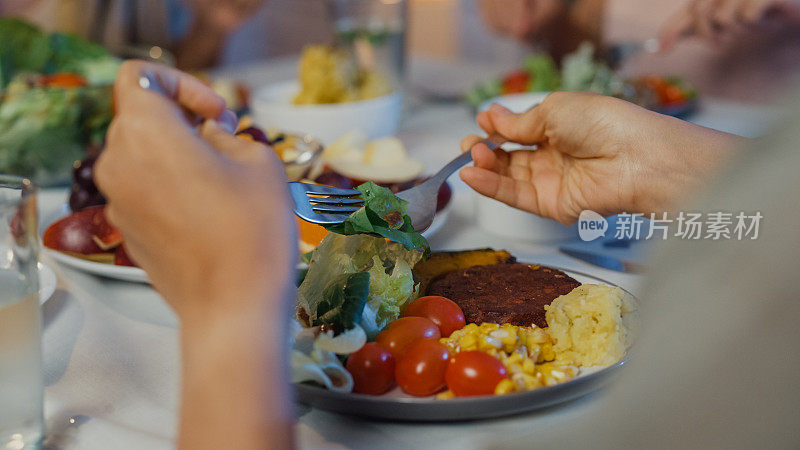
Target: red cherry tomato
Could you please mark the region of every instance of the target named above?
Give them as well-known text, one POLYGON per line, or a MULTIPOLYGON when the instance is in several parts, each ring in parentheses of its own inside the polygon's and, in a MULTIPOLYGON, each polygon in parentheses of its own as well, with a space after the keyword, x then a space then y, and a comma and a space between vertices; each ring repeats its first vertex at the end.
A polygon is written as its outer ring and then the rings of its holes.
POLYGON ((67 73, 63 72, 50 75, 46 75, 42 77, 42 83, 46 86, 67 88, 88 86, 85 78, 80 75, 73 73, 67 73))
POLYGON ((417 299, 407 306, 403 313, 403 316, 411 316, 424 317, 429 319, 439 327, 440 332, 443 337, 449 337, 452 332, 462 328, 466 325, 463 312, 459 306, 454 302, 444 297, 438 296, 425 296, 417 299))
POLYGON ((501 381, 506 378, 507 372, 502 363, 495 357, 479 351, 463 351, 452 357, 448 365, 445 375, 445 379, 448 389, 458 396, 467 396, 490 395, 494 394, 495 387, 501 381))
POLYGON ((510 94, 527 92, 530 82, 530 74, 522 70, 515 71, 507 75, 502 81, 502 86, 503 94, 510 94))
POLYGON ((380 395, 390 390, 394 384, 395 360, 389 351, 376 343, 367 343, 360 349, 349 356, 346 365, 347 371, 352 375, 354 382, 353 392, 372 395, 380 395))
POLYGON ((667 86, 664 90, 659 93, 660 101, 665 105, 671 105, 678 104, 682 103, 686 101, 686 95, 681 87, 677 85, 672 84, 667 86))
POLYGON ((392 322, 376 337, 375 342, 381 345, 385 348, 390 351, 397 361, 401 359, 407 349, 416 341, 420 339, 428 339, 437 340, 441 337, 439 329, 431 320, 420 317, 403 317, 392 322))
POLYGON ((445 345, 433 340, 423 339, 416 342, 409 348, 403 358, 398 361, 395 372, 397 383, 405 393, 416 396, 428 396, 440 391, 445 385, 445 373, 447 369, 450 355, 449 349, 445 345))

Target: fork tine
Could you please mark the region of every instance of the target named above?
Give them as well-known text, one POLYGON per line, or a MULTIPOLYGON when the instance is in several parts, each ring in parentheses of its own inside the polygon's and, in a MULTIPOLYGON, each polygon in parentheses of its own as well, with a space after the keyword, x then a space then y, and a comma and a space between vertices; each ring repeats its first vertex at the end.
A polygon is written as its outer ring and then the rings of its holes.
POLYGON ((345 189, 335 188, 327 186, 315 185, 307 183, 297 182, 290 182, 288 185, 293 195, 304 195, 302 194, 310 195, 333 196, 349 197, 361 195, 361 192, 353 189, 345 189))
POLYGON ((319 197, 311 197, 308 202, 314 205, 318 204, 323 205, 336 205, 340 206, 351 205, 357 205, 359 206, 363 204, 363 199, 357 198, 333 198, 329 197, 325 198, 319 197))
POLYGON ((328 214, 346 214, 348 215, 362 208, 358 207, 347 206, 339 207, 320 207, 315 205, 311 207, 315 213, 328 214))
POLYGON ((289 187, 294 204, 294 211, 297 216, 309 222, 324 225, 338 224, 344 221, 348 215, 360 209, 363 203, 363 199, 350 197, 360 196, 362 192, 355 190, 334 188, 298 182, 290 182, 289 187))
POLYGON ((316 195, 329 196, 344 197, 361 196, 362 194, 360 191, 352 189, 345 189, 335 188, 324 186, 311 185, 306 188, 306 195, 316 195))

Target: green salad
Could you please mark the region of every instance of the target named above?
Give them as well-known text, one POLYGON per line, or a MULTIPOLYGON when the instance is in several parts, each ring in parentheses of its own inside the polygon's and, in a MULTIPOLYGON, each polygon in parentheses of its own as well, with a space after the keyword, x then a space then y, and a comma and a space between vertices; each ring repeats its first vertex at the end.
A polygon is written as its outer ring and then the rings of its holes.
POLYGON ((369 182, 357 187, 363 194, 365 206, 352 214, 340 225, 327 227, 331 231, 310 255, 308 272, 298 289, 297 310, 306 326, 330 325, 338 333, 357 327, 361 327, 369 338, 373 338, 390 322, 398 318, 403 308, 418 296, 419 287, 412 270, 415 264, 424 258, 429 250, 427 240, 414 230, 406 211, 407 202, 396 197, 390 190, 369 182))
POLYGON ((615 74, 611 68, 595 58, 595 49, 591 43, 584 42, 576 51, 564 57, 560 69, 550 55, 543 53, 536 53, 525 58, 521 69, 512 72, 500 78, 492 79, 478 85, 467 92, 465 96, 467 103, 476 108, 490 99, 503 95, 526 92, 563 91, 590 91, 609 96, 622 96, 625 86, 623 80, 615 74))
POLYGON ((46 33, 35 26, 19 19, 0 18, 0 96, 0 173, 8 173, 31 177, 36 183, 46 185, 66 183, 70 180, 70 170, 74 161, 83 158, 88 147, 102 145, 106 130, 112 118, 111 89, 120 61, 108 53, 104 48, 73 35, 61 33, 46 33))

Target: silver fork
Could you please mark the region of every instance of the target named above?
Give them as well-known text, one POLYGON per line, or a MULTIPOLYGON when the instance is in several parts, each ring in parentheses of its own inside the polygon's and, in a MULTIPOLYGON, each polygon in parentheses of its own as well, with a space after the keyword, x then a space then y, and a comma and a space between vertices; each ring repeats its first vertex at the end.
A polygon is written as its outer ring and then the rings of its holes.
MULTIPOLYGON (((291 195, 294 202, 294 211, 297 216, 309 222, 324 225, 331 225, 343 222, 350 214, 363 206, 363 199, 360 198, 361 192, 353 189, 342 189, 297 182, 290 182, 289 186, 291 195)), ((452 173, 472 161, 471 151, 466 151, 443 167, 440 171, 419 185, 396 194, 400 198, 408 202, 408 214, 412 221, 415 231, 421 232, 428 228, 432 222, 436 212, 437 198, 440 187, 452 173)), ((492 150, 498 148, 502 142, 496 138, 488 138, 480 141, 492 150)))

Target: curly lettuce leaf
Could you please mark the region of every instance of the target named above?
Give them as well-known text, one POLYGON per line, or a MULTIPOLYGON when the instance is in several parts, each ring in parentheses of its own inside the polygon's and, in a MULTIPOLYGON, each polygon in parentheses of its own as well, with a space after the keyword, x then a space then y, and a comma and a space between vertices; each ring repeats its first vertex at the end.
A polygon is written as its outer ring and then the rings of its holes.
POLYGON ((86 144, 94 140, 101 142, 106 129, 112 118, 110 87, 92 87, 68 89, 50 88, 27 88, 23 82, 18 90, 15 82, 10 87, 5 99, 0 105, 0 172, 16 174, 34 178, 37 183, 48 184, 69 181, 73 162, 84 157, 86 144))
POLYGON ((402 245, 409 250, 422 250, 427 252, 429 248, 427 241, 423 236, 414 231, 410 218, 407 214, 407 202, 399 198, 387 188, 379 186, 373 182, 368 182, 356 187, 361 191, 365 206, 350 215, 344 222, 326 227, 331 232, 343 235, 368 234, 379 235, 402 245))
POLYGON ((584 42, 571 54, 565 56, 562 65, 562 89, 569 91, 589 91, 611 96, 620 94, 623 89, 622 80, 603 62, 595 61, 594 54, 594 46, 588 42, 584 42))
POLYGON ((417 296, 417 287, 411 269, 423 256, 422 252, 406 250, 403 246, 385 239, 364 234, 346 236, 332 233, 327 235, 313 253, 306 276, 298 289, 297 308, 307 317, 310 324, 322 323, 320 317, 330 310, 328 300, 331 294, 326 294, 326 290, 335 288, 330 286, 341 286, 342 275, 361 273, 368 274, 369 280, 369 290, 360 320, 356 321, 366 332, 371 339, 387 324, 398 317, 403 307, 417 296))
POLYGON ((0 89, 8 85, 16 72, 41 72, 45 70, 47 64, 51 57, 51 51, 47 35, 34 25, 16 18, 0 18, 0 89))
POLYGON ((390 322, 398 318, 403 309, 418 295, 418 287, 415 282, 411 266, 404 260, 397 260, 388 273, 386 265, 375 255, 372 266, 368 271, 371 276, 371 282, 369 288, 368 308, 365 308, 361 323, 368 336, 375 336, 390 322))
POLYGON ((121 62, 118 58, 111 56, 105 48, 75 35, 64 33, 53 33, 49 38, 52 57, 48 65, 49 72, 71 72, 80 74, 86 78, 91 85, 112 84, 116 76, 117 71, 121 62))
POLYGON ((554 91, 559 89, 561 85, 560 74, 559 70, 551 56, 544 53, 538 53, 529 56, 524 60, 523 65, 524 69, 531 75, 531 82, 528 90, 534 92, 541 91, 554 91))
POLYGON ((331 325, 336 331, 344 331, 352 328, 360 321, 370 288, 370 275, 367 271, 350 274, 342 274, 329 282, 322 293, 322 299, 317 308, 317 316, 313 323, 314 326, 321 325, 331 325))

